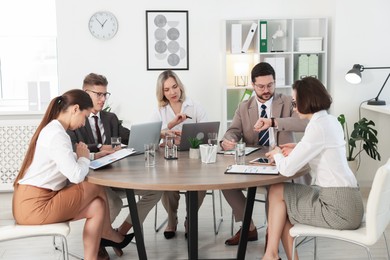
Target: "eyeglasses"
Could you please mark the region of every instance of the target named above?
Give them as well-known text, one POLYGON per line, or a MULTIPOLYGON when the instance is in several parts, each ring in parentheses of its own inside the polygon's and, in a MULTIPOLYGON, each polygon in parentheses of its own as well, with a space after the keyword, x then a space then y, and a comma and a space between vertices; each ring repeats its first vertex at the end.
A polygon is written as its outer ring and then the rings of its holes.
POLYGON ((261 90, 265 90, 266 87, 268 90, 269 90, 273 88, 275 83, 276 82, 271 82, 266 85, 256 84, 253 85, 258 89, 261 90))
POLYGON ((297 106, 297 104, 295 100, 294 99, 291 103, 291 106, 294 108, 298 107, 297 106))
POLYGON ((110 97, 111 93, 109 92, 101 93, 103 92, 98 92, 91 90, 85 90, 86 92, 89 91, 93 93, 98 97, 96 98, 100 98, 105 97, 103 98, 108 99, 110 97))

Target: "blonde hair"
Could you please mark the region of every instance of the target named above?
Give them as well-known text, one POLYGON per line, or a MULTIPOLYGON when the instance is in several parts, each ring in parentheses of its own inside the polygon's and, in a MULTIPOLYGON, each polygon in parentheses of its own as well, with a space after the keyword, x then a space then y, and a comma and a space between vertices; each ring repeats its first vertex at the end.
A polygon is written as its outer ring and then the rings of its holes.
POLYGON ((170 70, 167 70, 162 72, 159 76, 157 80, 156 89, 156 95, 158 103, 158 107, 160 108, 165 106, 169 104, 169 100, 165 97, 164 92, 164 84, 167 79, 172 78, 176 81, 176 83, 180 89, 181 91, 181 95, 179 101, 182 102, 186 99, 185 89, 183 84, 177 75, 177 74, 170 70))

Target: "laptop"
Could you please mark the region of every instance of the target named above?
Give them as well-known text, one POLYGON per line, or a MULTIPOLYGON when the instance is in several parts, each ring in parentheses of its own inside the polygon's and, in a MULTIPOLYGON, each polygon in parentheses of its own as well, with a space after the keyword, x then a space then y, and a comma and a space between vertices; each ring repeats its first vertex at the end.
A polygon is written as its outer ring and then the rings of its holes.
POLYGON ((133 148, 136 152, 136 154, 140 154, 145 152, 144 145, 153 143, 157 145, 159 144, 162 124, 161 120, 157 122, 150 122, 146 123, 134 124, 131 127, 131 131, 130 131, 128 147, 133 148))
POLYGON ((190 138, 197 137, 201 142, 203 144, 208 142, 208 133, 218 133, 219 131, 220 122, 202 122, 198 123, 189 123, 183 124, 182 128, 181 139, 180 144, 178 148, 179 150, 184 151, 189 150, 190 146, 190 144, 188 140, 190 138))

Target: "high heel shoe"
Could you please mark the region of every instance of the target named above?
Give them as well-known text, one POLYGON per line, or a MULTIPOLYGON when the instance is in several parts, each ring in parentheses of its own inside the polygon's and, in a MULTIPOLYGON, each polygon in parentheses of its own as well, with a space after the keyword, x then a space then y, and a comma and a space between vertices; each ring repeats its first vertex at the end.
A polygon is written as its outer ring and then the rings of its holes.
MULTIPOLYGON (((114 241, 102 238, 101 239, 100 243, 100 247, 113 247, 115 252, 115 248, 116 249, 121 249, 125 247, 130 243, 134 236, 134 233, 129 234, 125 235, 123 241, 119 243, 114 242, 114 241)), ((118 254, 117 253, 117 252, 114 253, 118 254)), ((118 251, 119 254, 119 250, 118 251)), ((122 253, 123 255, 123 252, 122 253)))
POLYGON ((177 225, 176 225, 173 231, 164 231, 164 233, 163 233, 165 238, 167 239, 171 239, 171 238, 175 237, 176 233, 177 225))

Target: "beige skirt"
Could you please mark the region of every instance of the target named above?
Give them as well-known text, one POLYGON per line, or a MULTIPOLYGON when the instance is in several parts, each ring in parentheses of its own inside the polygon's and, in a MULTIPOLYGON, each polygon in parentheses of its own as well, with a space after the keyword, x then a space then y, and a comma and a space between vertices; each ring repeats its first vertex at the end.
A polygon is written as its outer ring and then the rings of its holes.
POLYGON ((364 208, 362 198, 358 188, 344 187, 329 187, 309 186, 300 184, 288 183, 284 183, 284 199, 286 203, 288 218, 292 224, 298 223, 327 228, 343 230, 344 229, 356 229, 360 226, 364 213, 364 208))
POLYGON ((30 225, 47 224, 62 222, 70 220, 74 218, 80 212, 81 202, 83 198, 84 190, 83 181, 82 183, 68 186, 58 191, 54 191, 29 185, 25 185, 19 184, 15 189, 13 197, 13 214, 15 219, 18 224, 30 225))

